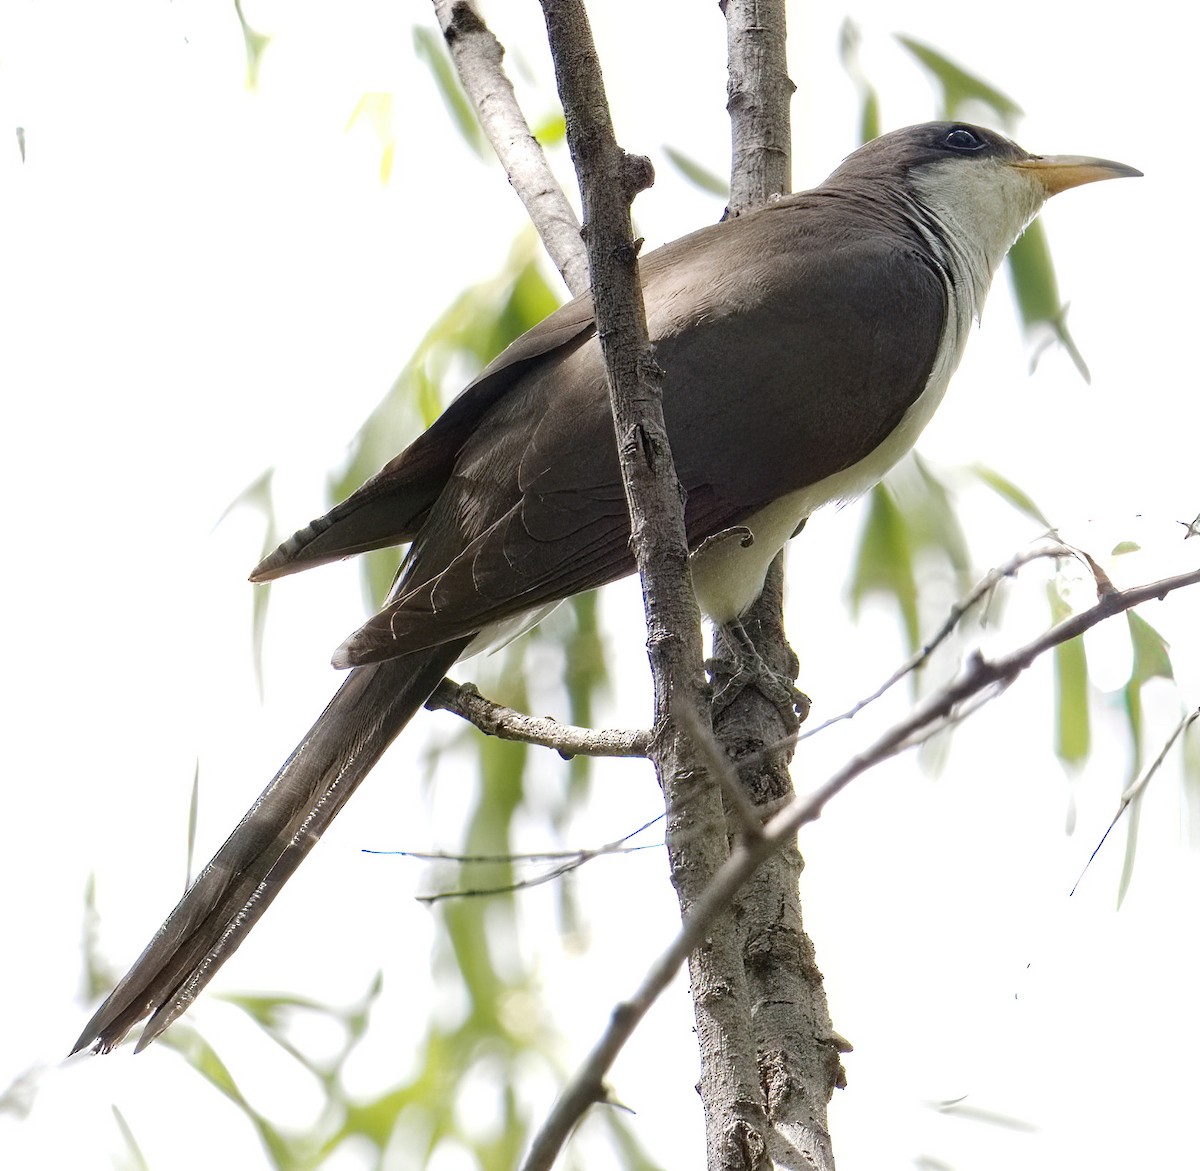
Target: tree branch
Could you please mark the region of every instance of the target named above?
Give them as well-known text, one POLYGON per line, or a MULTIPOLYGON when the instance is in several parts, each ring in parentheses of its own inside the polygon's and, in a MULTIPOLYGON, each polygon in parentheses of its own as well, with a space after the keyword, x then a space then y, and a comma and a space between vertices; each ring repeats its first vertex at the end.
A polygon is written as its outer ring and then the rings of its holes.
MULTIPOLYGON (((694 948, 701 945, 751 876, 770 856, 793 846, 798 830, 819 817, 827 803, 859 776, 924 739, 955 718, 955 713, 972 700, 978 706, 1002 692, 1040 656, 1111 617, 1200 582, 1200 570, 1125 590, 1104 594, 1095 606, 1065 620, 1013 652, 989 662, 976 654, 960 677, 936 693, 853 758, 810 795, 792 800, 763 826, 761 834, 744 837, 687 916, 678 935, 653 964, 634 994, 614 1008, 610 1023, 563 1094, 543 1132, 553 1127, 561 1143, 595 1096, 615 1058, 656 999, 668 987, 694 948)), ((834 1052, 845 1043, 832 1032, 823 1040, 834 1052)))
POLYGON ((447 710, 468 721, 483 733, 498 738, 551 748, 568 758, 575 756, 611 757, 643 757, 647 756, 652 733, 646 730, 591 729, 561 723, 550 717, 533 717, 484 697, 473 683, 459 684, 447 677, 438 685, 424 706, 429 710, 447 710))
POLYGON ((921 667, 950 635, 968 611, 988 595, 1006 578, 1015 576, 1026 564, 1045 558, 1059 559, 1078 556, 1077 551, 1057 540, 1049 544, 1025 550, 989 571, 972 589, 968 595, 952 607, 942 626, 924 645, 894 671, 875 691, 856 702, 852 707, 823 721, 820 725, 802 732, 796 738, 797 743, 812 737, 839 722, 850 720, 907 676, 921 667))
MULTIPOLYGON (((839 1051, 848 1047, 834 1033, 814 946, 804 930, 798 887, 803 860, 795 846, 774 854, 738 895, 735 918, 741 932, 740 950, 750 996, 758 1065, 768 1122, 768 1152, 778 1166, 817 1169, 834 1165, 825 1109, 835 1087, 845 1083, 839 1051)), ((790 100, 795 88, 787 72, 784 0, 724 0, 728 47, 728 107, 732 136, 731 192, 727 215, 737 215, 764 204, 791 188, 790 100)), ((751 686, 714 717, 714 729, 733 764, 747 798, 765 811, 795 796, 789 769, 797 726, 751 686)), ((783 553, 771 565, 762 593, 741 621, 762 659, 781 676, 794 681, 799 663, 787 641, 782 616, 783 553)), ((714 657, 718 664, 729 657, 733 641, 726 630, 714 632, 714 657)))
POLYGON ((578 296, 588 289, 587 257, 581 243, 579 220, 551 169, 518 104, 510 81, 501 66, 505 50, 468 0, 432 0, 435 12, 465 92, 474 106, 482 128, 546 248, 572 295, 578 296))
POLYGON ((1184 715, 1163 745, 1158 755, 1149 767, 1120 796, 1117 810, 1085 864, 1070 893, 1073 896, 1096 857, 1111 833, 1129 806, 1140 799, 1151 781, 1162 765, 1175 742, 1200 716, 1200 708, 1184 715))
POLYGON ((791 190, 791 147, 790 100, 796 88, 787 72, 785 0, 720 0, 727 24, 728 94, 727 108, 732 127, 732 148, 729 214, 738 215, 791 190))
MULTIPOLYGON (((703 728, 709 724, 706 683, 702 669, 700 617, 691 586, 682 494, 673 467, 662 413, 661 376, 648 341, 629 212, 630 199, 651 181, 649 162, 625 155, 614 138, 596 53, 580 0, 542 0, 573 161, 579 176, 598 334, 606 360, 619 456, 631 521, 631 542, 641 576, 647 624, 647 644, 655 692, 655 735, 651 751, 667 807, 666 839, 674 884, 685 916, 728 855, 720 796, 675 715, 682 710, 703 728)), ((690 957, 697 1030, 701 1048, 701 1093, 705 1106, 710 1167, 758 1168, 764 1151, 764 1121, 744 984, 732 931, 715 932, 690 957)), ((529 1153, 527 1168, 549 1167, 567 1134, 560 1124, 605 1095, 601 1083, 575 1080, 569 1099, 559 1100, 529 1153)))

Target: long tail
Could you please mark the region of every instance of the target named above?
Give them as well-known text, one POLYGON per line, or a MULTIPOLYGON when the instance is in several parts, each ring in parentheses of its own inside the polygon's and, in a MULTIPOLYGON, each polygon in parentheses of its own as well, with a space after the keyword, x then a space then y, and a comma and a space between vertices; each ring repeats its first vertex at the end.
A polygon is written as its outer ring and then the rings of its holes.
POLYGON ((317 721, 165 921, 137 961, 90 1020, 71 1052, 92 1048, 99 1052, 111 1050, 139 1020, 150 1015, 136 1048, 141 1051, 181 1015, 245 937, 357 787, 455 661, 468 640, 462 640, 353 670, 317 721))

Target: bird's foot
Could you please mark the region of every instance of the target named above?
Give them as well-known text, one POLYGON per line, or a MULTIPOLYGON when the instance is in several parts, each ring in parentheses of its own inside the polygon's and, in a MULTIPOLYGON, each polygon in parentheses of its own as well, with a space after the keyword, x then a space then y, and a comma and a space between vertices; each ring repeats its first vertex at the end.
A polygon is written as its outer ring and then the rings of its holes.
POLYGON ((708 661, 706 667, 714 684, 712 707, 714 716, 719 716, 738 698, 747 687, 751 686, 777 708, 784 723, 792 731, 807 718, 811 705, 811 699, 787 677, 774 669, 764 660, 741 623, 731 623, 725 628, 732 636, 730 642, 735 654, 730 658, 715 658, 708 661))

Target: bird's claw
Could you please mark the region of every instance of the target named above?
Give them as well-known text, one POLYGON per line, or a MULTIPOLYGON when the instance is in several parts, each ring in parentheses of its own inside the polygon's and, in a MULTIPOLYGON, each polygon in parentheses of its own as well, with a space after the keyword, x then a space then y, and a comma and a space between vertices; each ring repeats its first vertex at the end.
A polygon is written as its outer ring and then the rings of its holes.
POLYGON ((712 708, 714 716, 720 716, 750 685, 777 708, 785 725, 794 731, 807 717, 811 707, 811 699, 789 679, 771 667, 761 656, 744 630, 730 626, 737 652, 732 659, 715 657, 707 661, 705 666, 713 682, 712 708))

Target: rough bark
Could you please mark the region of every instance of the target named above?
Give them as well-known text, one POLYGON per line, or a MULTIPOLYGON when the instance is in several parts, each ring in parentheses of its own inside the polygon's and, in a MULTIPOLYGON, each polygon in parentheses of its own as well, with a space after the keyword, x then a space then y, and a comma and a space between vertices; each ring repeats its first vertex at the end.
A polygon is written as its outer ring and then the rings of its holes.
POLYGON ((477 113, 480 124, 551 257, 572 294, 579 295, 588 288, 587 258, 580 244, 578 219, 555 177, 520 108, 502 64, 505 50, 468 0, 432 0, 438 21, 462 84, 477 113))
MULTIPOLYGON (((681 726, 709 728, 699 611, 691 587, 682 495, 673 467, 662 413, 661 378, 647 335, 629 209, 633 196, 653 180, 648 160, 627 156, 616 144, 586 14, 579 0, 542 0, 572 157, 580 178, 584 225, 598 329, 607 365, 616 433, 632 527, 632 544, 642 581, 649 656, 655 691, 655 735, 651 751, 667 807, 667 844, 672 878, 683 915, 697 902, 729 854, 720 793, 681 726), (680 708, 686 709, 686 724, 676 716, 680 708)), ((765 1166, 765 1121, 745 979, 733 924, 720 924, 688 957, 701 1061, 700 1091, 705 1111, 709 1167, 714 1171, 747 1171, 765 1166)))
MULTIPOLYGON (((768 1150, 779 1167, 832 1168, 833 1158, 826 1108, 834 1088, 845 1083, 839 1052, 847 1047, 834 1032, 813 944, 804 931, 798 885, 804 861, 794 844, 770 856, 739 894, 736 912, 768 1123, 768 1150)), ((736 215, 790 190, 791 147, 789 102, 795 88, 787 73, 784 0, 724 0, 728 32, 729 110, 732 136, 731 192, 728 214, 736 215)), ((714 718, 714 731, 736 767, 750 802, 769 809, 795 796, 789 769, 792 750, 771 747, 788 743, 796 728, 774 704, 749 687, 714 718)), ((799 664, 785 636, 782 616, 783 554, 771 566, 763 592, 742 623, 768 666, 794 681, 799 664)), ((717 662, 733 653, 729 633, 717 630, 713 643, 717 662)))

